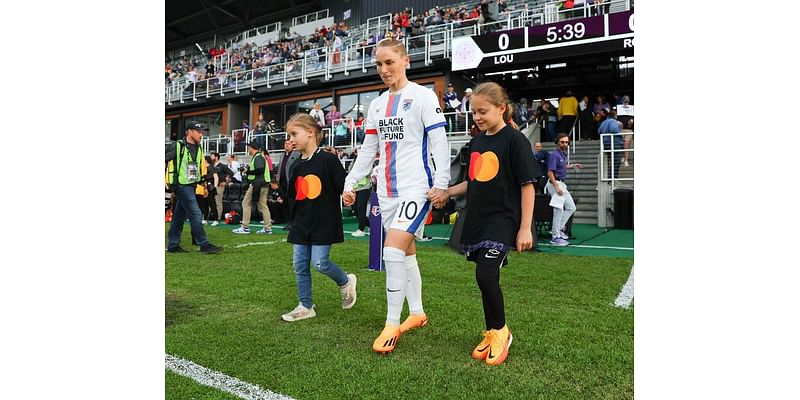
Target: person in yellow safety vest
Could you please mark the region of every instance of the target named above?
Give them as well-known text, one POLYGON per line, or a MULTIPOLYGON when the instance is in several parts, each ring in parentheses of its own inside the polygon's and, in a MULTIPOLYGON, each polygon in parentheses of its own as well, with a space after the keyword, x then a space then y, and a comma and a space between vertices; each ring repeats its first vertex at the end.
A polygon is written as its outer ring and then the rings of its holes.
POLYGON ((264 225, 262 229, 256 232, 258 234, 272 234, 272 228, 271 215, 267 203, 267 186, 271 179, 270 172, 270 166, 266 159, 259 149, 258 142, 252 141, 248 146, 248 153, 251 157, 251 161, 247 167, 247 181, 249 185, 242 201, 243 216, 241 226, 231 231, 236 234, 250 234, 249 226, 252 210, 254 199, 263 217, 264 225))
POLYGON ((209 129, 203 124, 197 121, 188 121, 186 125, 186 139, 165 144, 165 164, 167 164, 167 181, 176 197, 175 209, 169 230, 167 252, 174 253, 188 252, 180 246, 180 240, 185 220, 189 219, 192 235, 200 247, 200 252, 206 254, 219 253, 224 248, 213 245, 209 242, 201 222, 202 214, 198 205, 195 193, 199 183, 204 174, 203 169, 205 165, 204 154, 201 144, 203 133, 209 129))

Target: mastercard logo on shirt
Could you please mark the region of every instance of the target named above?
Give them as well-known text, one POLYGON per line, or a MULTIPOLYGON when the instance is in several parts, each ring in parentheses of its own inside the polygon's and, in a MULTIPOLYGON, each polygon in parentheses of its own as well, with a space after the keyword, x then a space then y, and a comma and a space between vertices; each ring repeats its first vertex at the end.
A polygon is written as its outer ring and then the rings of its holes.
POLYGON ((469 180, 476 180, 480 182, 486 182, 491 180, 496 177, 499 170, 499 160, 495 153, 491 151, 484 152, 486 153, 472 152, 470 157, 469 180))
POLYGON ((304 177, 302 176, 298 176, 295 182, 296 196, 296 200, 315 199, 320 195, 322 187, 320 179, 315 175, 311 174, 304 177))

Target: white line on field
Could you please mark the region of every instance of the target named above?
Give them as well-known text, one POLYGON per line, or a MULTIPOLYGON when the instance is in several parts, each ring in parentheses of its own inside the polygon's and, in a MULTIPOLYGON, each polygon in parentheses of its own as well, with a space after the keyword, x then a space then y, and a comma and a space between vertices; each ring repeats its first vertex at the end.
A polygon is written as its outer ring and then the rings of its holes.
POLYGON ((628 308, 633 300, 634 294, 634 270, 633 265, 628 279, 624 285, 614 303, 616 307, 628 308))
POLYGON ((282 240, 278 240, 265 242, 253 242, 236 245, 235 248, 239 248, 249 246, 262 245, 266 245, 283 242, 286 242, 286 238, 282 240))
POLYGON ((203 385, 212 387, 235 395, 243 399, 254 400, 294 400, 293 398, 280 394, 240 380, 217 371, 212 370, 192 362, 169 354, 165 354, 166 362, 165 367, 177 374, 187 377, 194 380, 203 385))

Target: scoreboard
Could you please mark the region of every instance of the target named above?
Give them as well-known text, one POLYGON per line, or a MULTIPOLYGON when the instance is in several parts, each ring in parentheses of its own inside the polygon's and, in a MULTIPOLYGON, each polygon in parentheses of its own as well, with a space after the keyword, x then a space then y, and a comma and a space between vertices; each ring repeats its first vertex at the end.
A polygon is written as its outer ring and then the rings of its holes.
POLYGON ((628 48, 633 49, 634 22, 634 11, 624 12, 570 20, 543 25, 531 26, 513 30, 489 33, 485 35, 454 38, 452 42, 452 70, 454 71, 499 65, 533 61, 624 49, 628 48))

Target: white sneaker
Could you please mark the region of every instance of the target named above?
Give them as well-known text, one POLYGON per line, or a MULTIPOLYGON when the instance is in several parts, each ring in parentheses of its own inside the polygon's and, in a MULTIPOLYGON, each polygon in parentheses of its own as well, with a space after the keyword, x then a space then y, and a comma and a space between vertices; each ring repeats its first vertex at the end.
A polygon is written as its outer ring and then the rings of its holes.
POLYGON ((249 227, 241 226, 240 227, 232 230, 233 233, 238 234, 250 234, 249 227))
POLYGON ((359 229, 351 233, 351 236, 356 237, 361 237, 365 236, 365 232, 359 229))
POLYGON ((565 240, 569 240, 570 239, 569 235, 567 235, 563 230, 559 232, 559 237, 565 240))
POLYGON ((273 229, 263 228, 262 229, 257 231, 256 233, 260 235, 266 234, 269 235, 273 233, 272 230, 273 229))
POLYGON ((317 316, 313 304, 311 308, 307 308, 302 305, 302 303, 298 303, 297 307, 288 313, 281 315, 283 320, 288 322, 292 322, 314 317, 317 316))
POLYGON ((219 225, 219 221, 211 221, 213 222, 209 225, 213 226, 217 226, 219 225))
POLYGON ((342 302, 342 309, 349 309, 353 307, 356 302, 357 296, 356 288, 357 282, 357 277, 353 274, 347 274, 348 278, 349 278, 348 283, 340 287, 340 291, 342 302))
POLYGON ((207 220, 202 220, 201 223, 202 225, 206 225, 207 224, 207 220))

